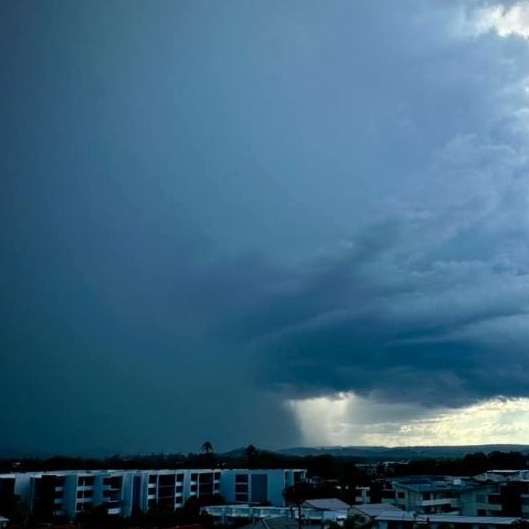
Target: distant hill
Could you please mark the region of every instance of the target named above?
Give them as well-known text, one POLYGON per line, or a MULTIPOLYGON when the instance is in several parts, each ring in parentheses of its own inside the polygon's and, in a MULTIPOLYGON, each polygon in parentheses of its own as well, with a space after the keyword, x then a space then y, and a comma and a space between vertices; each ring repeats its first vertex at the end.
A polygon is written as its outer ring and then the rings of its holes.
POLYGON ((329 455, 337 457, 353 457, 379 461, 394 460, 408 460, 426 458, 459 458, 471 453, 482 452, 488 454, 495 451, 506 452, 520 452, 529 455, 529 445, 509 444, 489 444, 483 445, 443 446, 415 446, 393 447, 373 446, 319 447, 297 447, 279 450, 278 453, 293 456, 306 456, 329 455))
MULTIPOLYGON (((529 445, 513 444, 488 444, 484 445, 438 446, 409 446, 395 447, 373 446, 334 446, 312 447, 295 447, 277 450, 268 450, 257 447, 258 452, 262 454, 266 453, 287 457, 299 457, 329 455, 336 457, 355 458, 373 462, 414 460, 430 458, 435 459, 452 459, 464 457, 465 455, 480 452, 488 454, 495 451, 504 452, 520 452, 529 456, 529 445)), ((92 450, 83 454, 63 453, 27 452, 14 449, 0 447, 0 459, 21 459, 25 458, 46 459, 59 455, 69 457, 81 457, 95 459, 106 459, 114 453, 108 450, 92 450)), ((246 457, 245 447, 217 454, 220 457, 237 459, 246 457)), ((130 457, 139 458, 149 458, 153 455, 139 454, 130 457)), ((129 457, 123 456, 124 461, 129 457)))

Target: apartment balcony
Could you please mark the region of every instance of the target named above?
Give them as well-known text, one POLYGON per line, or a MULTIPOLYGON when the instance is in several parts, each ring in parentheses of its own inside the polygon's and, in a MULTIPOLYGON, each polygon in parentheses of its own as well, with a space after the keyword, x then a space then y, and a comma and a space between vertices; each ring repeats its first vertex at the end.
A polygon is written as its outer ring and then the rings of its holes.
POLYGON ((103 498, 103 502, 106 503, 120 502, 121 500, 121 496, 104 496, 103 498))
POLYGON ((501 504, 489 504, 485 503, 483 504, 477 504, 481 509, 489 511, 493 513, 492 516, 497 516, 501 513, 503 508, 501 504))
POLYGON ((57 486, 54 488, 54 492, 63 492, 64 490, 64 486, 57 486))
POLYGON ((419 502, 419 505, 425 507, 433 506, 452 505, 453 503, 458 504, 457 499, 451 498, 440 498, 442 499, 423 500, 419 502))
POLYGON ((111 508, 107 509, 107 514, 110 515, 120 515, 121 513, 121 507, 113 507, 115 508, 111 508))
POLYGON ((77 486, 77 492, 89 491, 93 491, 94 488, 93 485, 81 485, 77 486))
POLYGON ((93 502, 93 498, 91 497, 87 497, 83 498, 78 498, 76 499, 77 503, 91 503, 93 502))

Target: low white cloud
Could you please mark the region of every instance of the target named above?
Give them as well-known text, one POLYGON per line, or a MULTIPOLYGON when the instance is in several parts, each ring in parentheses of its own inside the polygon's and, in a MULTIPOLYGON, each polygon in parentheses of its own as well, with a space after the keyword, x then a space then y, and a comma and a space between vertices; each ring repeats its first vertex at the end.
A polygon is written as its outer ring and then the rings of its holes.
POLYGON ((351 393, 344 393, 331 397, 323 397, 288 401, 287 405, 294 413, 306 444, 327 445, 381 445, 385 446, 458 445, 465 445, 513 443, 525 443, 529 435, 529 398, 511 399, 496 398, 457 410, 432 410, 411 404, 393 403, 382 403, 374 400, 361 398, 351 393))
POLYGON ((518 36, 529 39, 529 2, 518 2, 508 8, 498 4, 477 10, 474 15, 473 20, 473 28, 476 34, 481 34, 493 30, 501 37, 518 36))

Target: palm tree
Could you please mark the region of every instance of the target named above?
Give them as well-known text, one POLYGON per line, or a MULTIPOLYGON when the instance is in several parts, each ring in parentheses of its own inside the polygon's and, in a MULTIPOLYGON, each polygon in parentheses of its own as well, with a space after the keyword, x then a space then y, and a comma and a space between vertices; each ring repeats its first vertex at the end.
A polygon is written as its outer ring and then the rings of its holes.
POLYGON ((209 454, 214 452, 214 448, 211 442, 209 441, 205 441, 202 445, 202 452, 206 454, 209 454))

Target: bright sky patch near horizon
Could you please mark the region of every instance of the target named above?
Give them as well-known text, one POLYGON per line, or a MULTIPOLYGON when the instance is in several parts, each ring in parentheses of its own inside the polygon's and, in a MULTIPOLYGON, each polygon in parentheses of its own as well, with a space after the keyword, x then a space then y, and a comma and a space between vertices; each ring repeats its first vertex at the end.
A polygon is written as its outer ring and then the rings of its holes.
POLYGON ((0 142, 0 401, 1 447, 44 452, 108 452, 191 451, 208 439, 220 450, 251 444, 272 448, 304 444, 441 444, 516 443, 527 439, 529 374, 529 3, 524 0, 400 0, 257 2, 162 1, 6 2, 0 3, 0 142))

